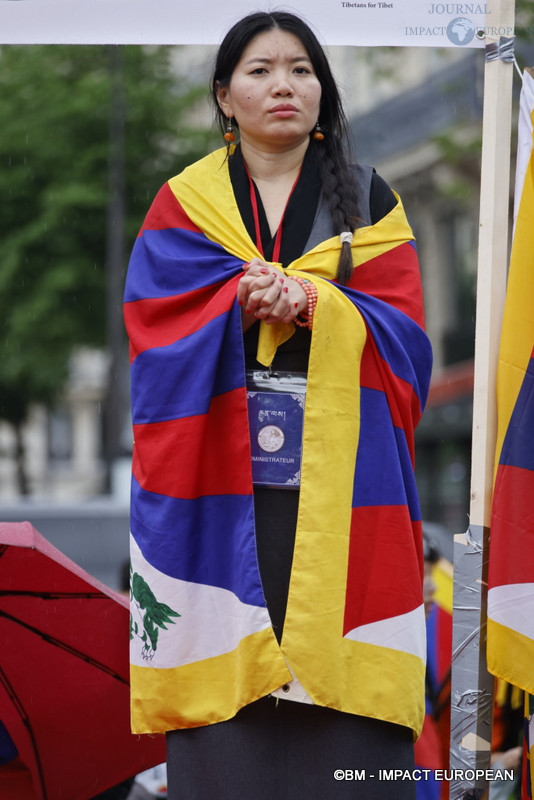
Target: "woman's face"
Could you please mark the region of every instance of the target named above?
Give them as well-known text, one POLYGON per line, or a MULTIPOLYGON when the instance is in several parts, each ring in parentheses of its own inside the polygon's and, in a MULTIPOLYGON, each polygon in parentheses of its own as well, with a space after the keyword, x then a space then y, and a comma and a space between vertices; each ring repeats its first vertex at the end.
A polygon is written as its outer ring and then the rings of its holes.
POLYGON ((248 44, 235 68, 228 86, 219 88, 218 95, 219 105, 226 116, 235 118, 238 124, 242 143, 273 152, 280 151, 298 144, 306 139, 318 120, 321 95, 321 87, 305 47, 297 37, 289 33, 275 28, 258 35, 248 44))

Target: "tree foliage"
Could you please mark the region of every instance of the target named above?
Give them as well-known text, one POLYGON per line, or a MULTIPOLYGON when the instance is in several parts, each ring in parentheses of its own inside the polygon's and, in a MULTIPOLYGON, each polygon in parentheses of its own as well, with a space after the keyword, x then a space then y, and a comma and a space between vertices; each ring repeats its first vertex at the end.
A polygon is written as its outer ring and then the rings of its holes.
POLYGON ((516 0, 515 4, 516 24, 516 29, 515 31, 518 39, 528 42, 532 42, 534 26, 534 8, 531 0, 516 0))
MULTIPOLYGON (((76 344, 101 345, 105 342, 106 220, 109 191, 109 120, 113 102, 110 60, 113 47, 5 46, 0 49, 0 116, 3 125, 0 140, 0 172, 2 261, 0 271, 0 418, 19 426, 32 402, 51 404, 64 384, 70 352, 76 344)), ((204 89, 195 88, 172 68, 172 48, 121 47, 113 53, 120 52, 121 70, 117 76, 124 99, 126 232, 127 248, 131 245, 153 195, 164 181, 206 150, 206 133, 187 126, 188 113, 204 89)))

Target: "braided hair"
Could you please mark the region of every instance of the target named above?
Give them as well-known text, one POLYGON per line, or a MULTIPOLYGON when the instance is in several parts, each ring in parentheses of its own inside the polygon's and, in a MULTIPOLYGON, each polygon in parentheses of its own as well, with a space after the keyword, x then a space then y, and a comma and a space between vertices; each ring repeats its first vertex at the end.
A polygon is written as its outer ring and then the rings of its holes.
MULTIPOLYGON (((329 208, 336 233, 351 232, 359 222, 357 192, 354 175, 348 167, 349 142, 347 122, 338 89, 325 54, 315 34, 303 20, 287 11, 252 13, 238 22, 228 31, 219 48, 211 81, 211 94, 215 109, 216 119, 224 136, 227 120, 218 103, 217 96, 220 88, 229 85, 233 72, 249 42, 257 35, 276 28, 296 36, 306 49, 321 87, 321 97, 318 123, 325 135, 322 141, 311 140, 310 145, 314 147, 320 156, 318 160, 323 195, 329 208)), ((349 242, 342 242, 336 277, 340 283, 345 284, 350 280, 353 269, 352 251, 349 242)))

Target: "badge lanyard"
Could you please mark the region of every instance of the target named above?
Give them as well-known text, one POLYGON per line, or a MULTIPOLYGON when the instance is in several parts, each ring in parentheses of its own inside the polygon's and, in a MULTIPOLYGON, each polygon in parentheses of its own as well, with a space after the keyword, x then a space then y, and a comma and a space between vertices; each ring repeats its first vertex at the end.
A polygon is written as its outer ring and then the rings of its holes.
MULTIPOLYGON (((249 182, 250 198, 254 220, 256 243, 257 248, 263 258, 265 257, 261 236, 259 213, 255 187, 245 163, 245 166, 249 182)), ((300 177, 301 169, 299 172, 290 191, 280 222, 275 235, 275 240, 273 250, 272 261, 276 263, 280 263, 280 254, 283 222, 289 201, 300 177)))

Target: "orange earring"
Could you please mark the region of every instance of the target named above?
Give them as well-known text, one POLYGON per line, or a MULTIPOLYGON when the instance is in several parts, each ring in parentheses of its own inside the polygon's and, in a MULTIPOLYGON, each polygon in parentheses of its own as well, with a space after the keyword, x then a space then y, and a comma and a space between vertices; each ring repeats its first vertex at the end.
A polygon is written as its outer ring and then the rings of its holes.
POLYGON ((323 133, 319 124, 317 121, 314 131, 312 135, 312 138, 317 141, 323 141, 325 137, 324 133, 323 133))
POLYGON ((228 120, 226 133, 224 135, 224 140, 229 144, 230 144, 235 141, 235 136, 233 132, 233 130, 232 121, 230 117, 228 120))

